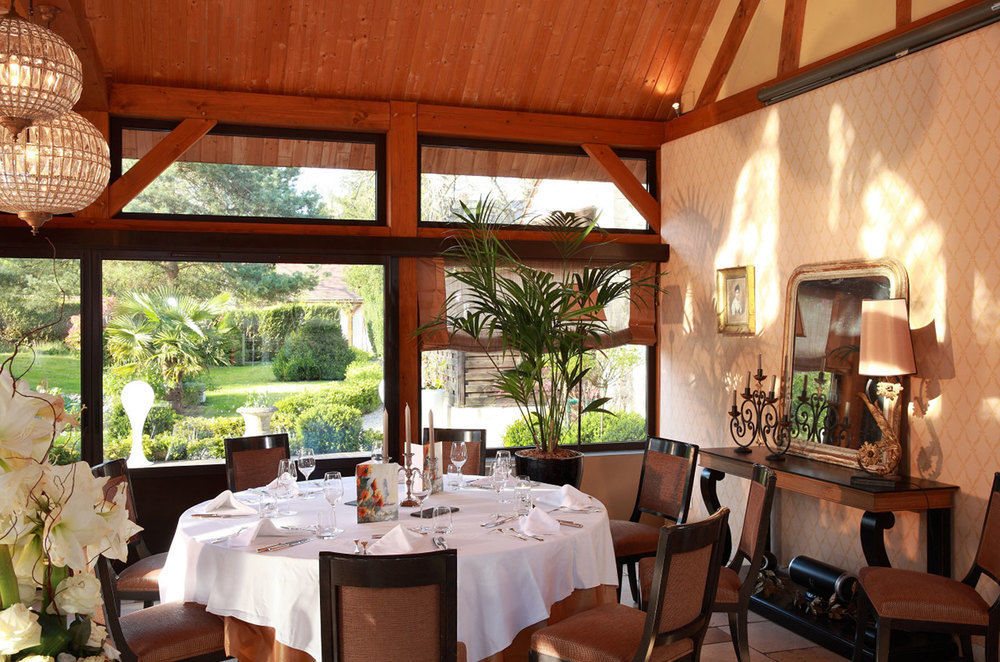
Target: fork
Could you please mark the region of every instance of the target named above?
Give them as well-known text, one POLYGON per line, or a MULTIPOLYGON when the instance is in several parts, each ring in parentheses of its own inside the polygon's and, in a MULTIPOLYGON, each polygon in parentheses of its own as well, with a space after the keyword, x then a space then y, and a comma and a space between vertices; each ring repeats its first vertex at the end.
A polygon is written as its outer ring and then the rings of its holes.
POLYGON ((512 528, 508 530, 512 533, 514 533, 524 538, 525 539, 529 538, 533 539, 537 541, 544 542, 544 538, 531 534, 523 533, 512 528))

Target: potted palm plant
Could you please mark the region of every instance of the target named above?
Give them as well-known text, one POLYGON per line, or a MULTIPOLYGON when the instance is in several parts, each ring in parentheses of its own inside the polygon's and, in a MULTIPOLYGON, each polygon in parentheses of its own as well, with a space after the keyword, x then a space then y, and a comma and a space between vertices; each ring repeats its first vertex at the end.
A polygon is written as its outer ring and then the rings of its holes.
MULTIPOLYGON (((509 213, 487 198, 471 207, 462 202, 454 213, 461 225, 444 257, 453 265, 447 272, 461 287, 447 298, 442 314, 416 331, 419 335, 444 328, 452 339, 460 334, 490 360, 493 367, 493 386, 500 395, 515 404, 530 432, 534 447, 516 451, 517 472, 538 481, 579 486, 582 475, 582 453, 558 446, 571 402, 593 364, 583 359, 611 333, 604 312, 611 303, 624 299, 640 300, 656 294, 656 276, 640 279, 630 278, 632 264, 597 262, 585 257, 594 244, 587 239, 598 230, 596 220, 559 210, 535 221, 556 249, 559 259, 555 268, 543 269, 526 264, 498 234, 499 227, 509 224, 509 213)), ((611 413, 603 408, 610 398, 596 397, 578 405, 580 415, 591 412, 611 413)))

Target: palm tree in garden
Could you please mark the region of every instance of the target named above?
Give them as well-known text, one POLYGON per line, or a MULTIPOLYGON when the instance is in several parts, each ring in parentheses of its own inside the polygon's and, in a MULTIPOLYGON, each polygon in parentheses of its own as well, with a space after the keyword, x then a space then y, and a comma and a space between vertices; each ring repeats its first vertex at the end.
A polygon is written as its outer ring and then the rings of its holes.
POLYGON ((149 293, 131 293, 119 301, 114 315, 106 327, 107 350, 117 372, 131 375, 157 373, 163 381, 166 400, 180 413, 184 380, 205 370, 209 365, 226 363, 222 339, 232 330, 223 323, 224 306, 230 298, 229 293, 222 293, 206 301, 186 296, 169 289, 159 289, 149 293))

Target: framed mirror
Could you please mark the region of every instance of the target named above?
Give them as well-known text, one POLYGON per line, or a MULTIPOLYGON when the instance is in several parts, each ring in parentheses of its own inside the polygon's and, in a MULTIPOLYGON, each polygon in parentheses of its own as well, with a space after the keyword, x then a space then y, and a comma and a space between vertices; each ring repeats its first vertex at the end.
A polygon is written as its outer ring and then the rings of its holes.
POLYGON ((859 398, 869 387, 869 378, 858 374, 861 320, 861 300, 869 299, 908 298, 908 279, 904 266, 890 259, 822 263, 799 266, 790 276, 786 293, 783 347, 782 396, 783 413, 788 416, 791 441, 789 453, 856 468, 856 452, 862 442, 879 440, 881 434, 870 413, 859 398))

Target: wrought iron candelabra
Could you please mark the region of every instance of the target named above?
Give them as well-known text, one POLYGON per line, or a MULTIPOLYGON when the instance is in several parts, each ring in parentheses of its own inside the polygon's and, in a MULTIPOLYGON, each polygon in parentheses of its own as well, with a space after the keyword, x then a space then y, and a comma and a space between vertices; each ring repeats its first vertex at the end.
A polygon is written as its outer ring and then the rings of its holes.
POLYGON ((779 398, 775 393, 775 378, 772 377, 770 391, 764 391, 763 384, 767 378, 758 362, 758 370, 752 377, 756 384, 755 388, 751 389, 751 374, 748 373, 746 386, 740 394, 734 391, 732 405, 729 411, 731 436, 738 447, 738 452, 749 453, 751 447, 755 442, 764 445, 771 453, 765 458, 771 461, 782 461, 790 445, 790 437, 788 433, 788 419, 779 416, 777 405, 779 398))
POLYGON ((413 452, 402 453, 406 459, 406 464, 399 469, 404 475, 406 486, 406 498, 400 504, 401 507, 419 507, 421 502, 413 498, 412 489, 415 474, 420 472, 420 468, 413 466, 412 462, 414 454, 413 452))
POLYGON ((839 420, 836 403, 830 401, 824 393, 827 379, 824 372, 820 372, 816 380, 817 388, 815 393, 807 395, 809 377, 805 376, 801 394, 793 398, 790 404, 791 411, 789 432, 791 436, 813 442, 843 446, 849 432, 849 419, 845 416, 843 420, 839 420))

